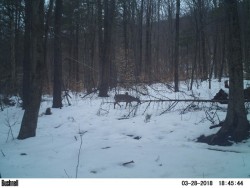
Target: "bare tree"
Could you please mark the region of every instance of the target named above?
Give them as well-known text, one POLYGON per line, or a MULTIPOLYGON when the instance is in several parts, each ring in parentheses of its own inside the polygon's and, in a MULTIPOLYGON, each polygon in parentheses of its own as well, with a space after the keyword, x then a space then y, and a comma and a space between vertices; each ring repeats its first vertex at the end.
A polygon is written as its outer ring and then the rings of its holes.
POLYGON ((180 0, 177 0, 176 3, 176 25, 175 42, 175 56, 174 73, 174 80, 175 88, 175 92, 178 92, 179 90, 179 72, 178 74, 179 68, 178 69, 179 65, 179 23, 180 7, 180 0))
POLYGON ((243 81, 243 68, 241 38, 240 27, 237 6, 237 0, 225 0, 224 2, 226 7, 228 31, 228 54, 229 78, 230 83, 229 92, 229 101, 226 118, 217 134, 208 139, 208 143, 211 144, 228 145, 228 140, 232 140, 237 142, 241 141, 245 139, 249 136, 249 130, 250 126, 246 116, 246 112, 244 104, 243 81))
POLYGON ((108 91, 110 84, 110 79, 111 59, 111 55, 112 35, 113 23, 115 14, 115 0, 106 0, 102 3, 104 3, 104 16, 103 25, 104 33, 102 38, 102 25, 101 16, 100 14, 102 13, 101 8, 101 4, 100 0, 98 1, 99 13, 99 39, 100 51, 99 49, 100 56, 100 60, 99 58, 100 64, 100 77, 99 84, 100 82, 99 89, 99 97, 107 97, 108 95, 108 91))
POLYGON ((152 2, 153 4, 152 0, 148 0, 146 6, 146 24, 145 28, 146 32, 145 41, 145 75, 149 82, 152 81, 152 35, 152 2))
POLYGON ((48 41, 49 36, 49 32, 50 24, 52 17, 52 13, 54 4, 54 0, 50 0, 49 2, 48 9, 45 16, 45 32, 44 36, 45 34, 44 41, 44 58, 45 70, 44 81, 47 82, 47 85, 43 84, 48 87, 48 91, 50 91, 50 76, 49 72, 50 73, 49 69, 50 67, 48 62, 47 61, 47 57, 48 45, 49 39, 48 41))
POLYGON ((62 0, 56 0, 55 13, 55 29, 54 48, 54 78, 53 97, 53 108, 61 108, 62 106, 62 100, 61 96, 62 88, 62 58, 61 39, 61 25, 62 11, 62 7, 63 5, 62 0))
POLYGON ((30 102, 26 103, 25 110, 21 125, 20 131, 17 139, 23 139, 36 136, 36 132, 38 116, 40 106, 42 90, 42 79, 44 64, 44 53, 43 49, 44 49, 43 43, 44 29, 44 0, 39 0, 35 1, 29 0, 25 0, 25 6, 26 4, 25 11, 26 19, 25 23, 29 25, 26 26, 26 40, 28 43, 26 51, 27 55, 26 59, 27 63, 24 68, 29 70, 25 70, 24 74, 28 74, 26 79, 24 83, 29 85, 28 95, 27 100, 30 102), (27 33, 29 33, 29 36, 27 36, 27 33))
POLYGON ((95 4, 90 2, 92 1, 90 0, 86 0, 87 9, 86 12, 86 17, 85 21, 87 26, 86 27, 84 35, 85 39, 84 50, 84 85, 87 91, 87 93, 91 93, 93 88, 95 87, 94 79, 94 75, 96 72, 94 69, 94 60, 96 44, 95 42, 96 40, 96 34, 95 32, 97 27, 95 16, 95 4))
POLYGON ((139 38, 138 36, 139 40, 139 60, 137 64, 136 65, 137 69, 136 74, 136 76, 140 76, 142 72, 143 62, 142 58, 143 54, 143 22, 144 6, 144 0, 141 0, 140 8, 139 19, 139 38))

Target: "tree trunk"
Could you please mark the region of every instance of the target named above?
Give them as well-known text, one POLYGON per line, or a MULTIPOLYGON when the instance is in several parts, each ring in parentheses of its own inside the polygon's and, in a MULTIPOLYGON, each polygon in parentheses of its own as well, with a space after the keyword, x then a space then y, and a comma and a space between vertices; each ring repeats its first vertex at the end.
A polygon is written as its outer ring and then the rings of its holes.
POLYGON ((86 21, 88 26, 86 29, 84 49, 84 84, 85 88, 87 91, 87 93, 91 93, 94 87, 94 83, 93 80, 94 76, 93 75, 94 65, 95 45, 95 32, 96 26, 94 18, 94 6, 95 5, 91 4, 91 0, 87 0, 86 2, 87 8, 87 14, 86 21))
POLYGON ((16 41, 14 40, 16 40, 15 35, 15 25, 14 12, 13 10, 9 13, 10 15, 10 31, 11 35, 10 40, 10 56, 11 72, 11 92, 13 93, 16 87, 16 61, 15 56, 16 58, 16 50, 15 45, 16 41))
POLYGON ((125 0, 123 2, 123 27, 124 43, 124 49, 125 59, 126 67, 129 65, 127 65, 128 63, 128 49, 129 51, 128 46, 128 12, 127 1, 125 0))
POLYGON ((139 59, 137 64, 136 62, 137 72, 136 70, 136 75, 137 79, 138 79, 142 72, 143 62, 142 64, 143 48, 143 22, 144 6, 144 0, 141 0, 140 10, 139 19, 139 29, 138 33, 139 37, 138 35, 139 41, 138 40, 139 44, 139 59))
MULTIPOLYGON (((111 55, 112 35, 112 30, 113 22, 115 14, 114 15, 115 9, 115 0, 105 0, 104 3, 104 34, 103 41, 100 45, 104 46, 100 50, 100 69, 101 73, 100 74, 100 78, 99 83, 100 81, 99 90, 99 97, 108 97, 108 90, 110 85, 109 80, 110 82, 110 75, 111 59, 111 55)), ((102 28, 99 28, 99 40, 101 40, 100 33, 102 28)))
POLYGON ((212 138, 211 143, 214 144, 219 144, 229 139, 237 142, 241 141, 245 139, 249 136, 249 123, 247 119, 246 112, 244 104, 243 81, 243 72, 242 55, 241 42, 239 21, 237 7, 237 0, 225 0, 227 19, 228 30, 229 34, 228 39, 228 54, 229 78, 230 83, 229 94, 229 101, 227 113, 225 121, 223 123, 221 128, 217 134, 212 138))
POLYGON ((30 0, 26 0, 25 3, 25 22, 24 45, 24 49, 23 68, 23 74, 22 93, 22 102, 23 100, 22 107, 23 109, 27 109, 25 108, 29 105, 30 99, 29 101, 30 89, 30 77, 31 73, 30 68, 31 58, 30 60, 31 50, 31 46, 30 48, 31 42, 31 37, 30 39, 31 33, 31 13, 32 9, 30 0))
POLYGON ((26 32, 30 34, 30 37, 26 36, 29 40, 29 49, 26 49, 28 53, 26 58, 27 62, 28 62, 24 68, 27 68, 24 73, 29 73, 27 83, 23 83, 29 85, 28 96, 27 100, 30 102, 26 104, 24 115, 22 120, 21 127, 18 137, 18 139, 23 139, 36 136, 36 132, 38 117, 41 99, 42 89, 42 78, 44 65, 43 61, 44 61, 43 43, 44 29, 44 0, 39 0, 35 1, 29 0, 25 0, 25 5, 27 6, 25 9, 26 20, 25 23, 28 23, 28 28, 26 25, 25 29, 29 29, 26 32))
POLYGON ((193 88, 194 76, 196 70, 196 77, 197 75, 197 63, 198 49, 199 35, 198 22, 196 14, 194 17, 195 19, 195 44, 194 53, 194 57, 192 65, 191 77, 190 90, 194 89, 193 88))
MULTIPOLYGON (((107 83, 104 82, 104 77, 105 69, 104 69, 106 65, 103 63, 105 63, 103 55, 104 53, 103 29, 103 14, 102 16, 103 9, 102 0, 97 0, 98 18, 98 40, 99 58, 99 92, 99 96, 102 97, 107 97, 108 87, 107 83)), ((107 15, 107 12, 106 13, 107 15)))
POLYGON ((162 79, 159 77, 161 76, 160 71, 161 66, 160 65, 160 58, 159 60, 160 52, 160 48, 161 50, 160 43, 160 28, 161 22, 159 21, 161 21, 160 17, 161 13, 160 14, 161 8, 161 6, 160 8, 162 2, 160 1, 162 0, 158 0, 157 3, 157 30, 156 45, 155 50, 156 50, 155 71, 154 76, 156 76, 157 80, 158 80, 162 79))
POLYGON ((173 0, 168 0, 168 35, 166 43, 167 49, 167 57, 166 55, 167 61, 167 69, 169 74, 168 78, 172 80, 174 73, 174 64, 173 59, 174 55, 173 53, 174 45, 173 32, 174 34, 173 27, 173 8, 174 10, 173 4, 173 0))
POLYGON ((176 28, 175 45, 175 56, 174 73, 174 84, 175 92, 178 92, 179 90, 179 76, 178 72, 179 62, 179 22, 180 6, 180 0, 177 0, 176 3, 176 28))
POLYGON ((198 0, 198 9, 199 21, 200 31, 201 43, 201 47, 202 63, 202 80, 206 80, 208 76, 208 71, 206 59, 206 50, 205 35, 205 31, 204 14, 204 1, 202 0, 198 0))
POLYGON ((44 60, 45 70, 44 81, 45 81, 47 85, 47 89, 49 93, 50 91, 50 70, 49 72, 50 68, 49 63, 47 63, 47 54, 48 42, 48 38, 49 30, 52 14, 53 7, 54 3, 54 0, 50 0, 49 3, 48 11, 47 12, 45 18, 46 19, 45 22, 45 32, 44 36, 45 34, 44 41, 44 60))
MULTIPOLYGON (((75 52, 74 56, 76 67, 76 80, 77 90, 81 88, 78 88, 80 79, 79 73, 80 73, 79 56, 79 38, 80 22, 80 10, 78 10, 75 12, 76 16, 76 24, 75 28, 76 26, 75 33, 75 49, 74 53, 75 52)), ((77 3, 77 7, 80 7, 80 0, 77 0, 76 5, 77 3)))
POLYGON ((62 100, 61 96, 62 86, 62 59, 61 40, 61 25, 62 9, 63 3, 62 5, 62 0, 56 0, 55 13, 55 29, 54 48, 54 78, 53 97, 53 108, 61 108, 62 106, 62 100))
MULTIPOLYGON (((244 37, 244 56, 245 70, 247 73, 249 75, 250 73, 250 1, 248 0, 244 0, 243 3, 243 7, 245 8, 244 25, 245 28, 244 33, 245 34, 244 37)), ((250 77, 248 76, 248 78, 250 77)))
POLYGON ((145 75, 147 79, 147 81, 151 82, 152 80, 152 46, 151 36, 152 28, 152 0, 150 0, 147 2, 146 17, 146 26, 145 31, 146 29, 145 47, 145 75))
POLYGON ((226 44, 226 32, 224 28, 223 32, 222 37, 223 38, 221 42, 222 53, 221 58, 219 73, 219 81, 220 83, 223 75, 223 72, 225 68, 225 63, 226 59, 225 61, 226 57, 225 59, 226 44))

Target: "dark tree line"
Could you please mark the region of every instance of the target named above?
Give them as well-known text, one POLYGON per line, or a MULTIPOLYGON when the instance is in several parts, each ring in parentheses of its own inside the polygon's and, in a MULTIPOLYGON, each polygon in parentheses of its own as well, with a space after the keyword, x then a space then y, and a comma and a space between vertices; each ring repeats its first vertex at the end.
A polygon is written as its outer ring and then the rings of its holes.
MULTIPOLYGON (((118 85, 129 86, 138 83, 149 83, 174 81, 176 93, 179 89, 178 85, 181 80, 188 81, 189 89, 193 88, 195 81, 210 80, 215 77, 220 81, 223 76, 234 75, 230 67, 234 62, 230 61, 241 55, 238 60, 242 60, 243 67, 236 70, 248 77, 250 70, 250 4, 248 0, 239 1, 235 0, 112 0, 52 0, 46 1, 40 0, 36 1, 28 0, 0 0, 0 94, 7 95, 17 94, 22 97, 25 114, 22 125, 26 124, 31 116, 35 117, 38 112, 42 93, 53 93, 53 107, 62 108, 61 97, 63 90, 85 91, 90 93, 98 89, 100 97, 108 97, 108 90, 118 85), (228 18, 233 16, 228 14, 229 10, 239 12, 238 26, 231 23, 228 18), (233 42, 227 39, 231 36, 239 41, 240 48, 232 49, 233 42), (238 27, 238 33, 227 29, 231 24, 234 28, 238 27), (228 9, 230 3, 235 9, 228 9), (234 58, 232 51, 238 51, 234 58)), ((19 138, 24 138, 26 128, 22 127, 19 138)), ((241 75, 233 79, 241 80, 241 75)), ((33 119, 33 128, 37 120, 33 119)), ((235 88, 239 91, 243 88, 235 88)), ((231 97, 235 94, 231 92, 231 97)))
MULTIPOLYGON (((46 93, 53 91, 53 81, 58 82, 54 74, 54 61, 61 62, 62 70, 61 89, 82 90, 90 92, 95 88, 101 89, 107 94, 108 89, 121 83, 152 82, 158 81, 162 82, 175 80, 176 85, 179 80, 190 80, 190 89, 192 89, 194 80, 202 80, 221 77, 228 75, 227 58, 227 42, 226 38, 228 34, 225 18, 226 12, 223 0, 182 0, 180 10, 176 0, 119 0, 115 1, 91 0, 63 0, 62 5, 62 16, 60 24, 55 23, 57 19, 55 0, 50 0, 45 3, 45 56, 46 74, 43 80, 46 93), (62 60, 55 60, 60 57, 54 51, 54 45, 60 45, 53 41, 58 39, 60 33, 62 60)), ((0 5, 0 28, 1 88, 2 92, 8 94, 21 94, 23 67, 22 63, 25 56, 25 24, 25 5, 24 0, 1 0, 0 5), (5 86, 5 82, 12 83, 5 86)), ((237 4, 240 14, 240 25, 242 40, 244 70, 247 74, 250 69, 249 40, 249 12, 250 8, 249 1, 245 0, 237 4)))
MULTIPOLYGON (((182 6, 178 6, 180 1, 170 0, 120 0, 114 1, 92 0, 62 0, 62 16, 60 24, 55 23, 58 17, 54 0, 46 1, 45 8, 45 59, 46 71, 43 79, 45 92, 53 92, 53 82, 59 82, 54 74, 54 68, 57 76, 61 72, 61 82, 59 90, 67 89, 76 90, 85 90, 90 93, 95 87, 101 90, 100 95, 104 97, 109 89, 121 83, 156 82, 175 81, 175 86, 181 80, 190 80, 190 89, 192 89, 194 81, 198 79, 202 80, 222 77, 228 75, 227 58, 227 32, 225 19, 226 13, 224 1, 220 0, 180 0, 182 6), (55 45, 59 45, 61 43, 61 58, 57 51, 54 52, 55 45), (54 67, 54 62, 61 62, 61 71, 54 67), (61 42, 55 42, 59 37, 61 42)), ((1 83, 0 87, 3 93, 10 94, 22 93, 22 76, 25 70, 22 64, 26 52, 22 49, 27 49, 25 41, 25 5, 24 0, 1 0, 0 5, 0 20, 1 28, 0 33, 1 83), (4 87, 6 82, 11 83, 4 87)), ((244 69, 246 76, 250 69, 249 40, 249 12, 250 8, 249 1, 245 0, 237 3, 240 14, 240 27, 242 39, 244 69)))

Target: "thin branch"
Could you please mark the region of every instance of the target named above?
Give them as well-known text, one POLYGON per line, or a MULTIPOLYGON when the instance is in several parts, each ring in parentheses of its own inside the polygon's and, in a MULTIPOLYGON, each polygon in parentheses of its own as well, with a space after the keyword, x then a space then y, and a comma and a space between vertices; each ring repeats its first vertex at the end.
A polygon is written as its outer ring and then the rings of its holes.
POLYGON ((220 127, 223 125, 223 122, 220 122, 219 124, 208 127, 211 129, 215 128, 220 127))
POLYGON ((170 104, 168 108, 161 113, 159 114, 161 115, 167 112, 168 111, 169 111, 175 107, 178 103, 178 101, 175 101, 171 104, 170 104))
MULTIPOLYGON (((198 102, 198 103, 202 102, 219 103, 227 102, 230 100, 218 100, 202 99, 161 99, 157 100, 141 100, 141 103, 150 102, 198 102)), ((250 100, 248 99, 246 100, 244 101, 246 102, 250 102, 250 100)), ((115 103, 113 102, 102 102, 105 103, 115 103)))
POLYGON ((9 138, 10 134, 12 136, 12 140, 14 140, 14 134, 13 136, 12 126, 13 126, 17 123, 17 119, 15 122, 11 124, 10 122, 10 118, 8 114, 8 110, 7 112, 5 121, 5 125, 8 127, 9 127, 8 135, 6 141, 7 142, 9 138))
POLYGON ((70 177, 64 168, 64 171, 67 177, 70 178, 70 177))
POLYGON ((151 103, 150 101, 142 114, 143 115, 144 115, 151 103))
MULTIPOLYGON (((202 99, 162 99, 158 100, 141 100, 141 102, 199 102, 197 103, 201 102, 205 102, 216 103, 227 102, 230 100, 218 100, 202 99)), ((248 99, 246 100, 244 101, 246 102, 250 102, 250 100, 248 99)))
POLYGON ((1 152, 4 158, 6 156, 2 150, 1 148, 1 152))
POLYGON ((131 164, 135 163, 134 162, 133 160, 128 162, 122 163, 123 167, 124 166, 131 164))
POLYGON ((78 153, 78 157, 76 169, 76 179, 78 176, 78 171, 80 159, 80 156, 82 144, 82 137, 83 135, 82 134, 80 135, 81 141, 78 153))
POLYGON ((206 109, 205 113, 207 120, 209 120, 214 126, 215 122, 214 120, 214 116, 213 114, 213 118, 207 110, 206 109))
POLYGON ((133 117, 137 115, 136 114, 138 107, 140 104, 139 103, 131 108, 133 109, 131 110, 130 111, 126 117, 130 117, 130 115, 133 111, 134 112, 133 117))
POLYGON ((218 151, 223 152, 227 152, 238 153, 242 153, 242 152, 230 150, 226 150, 213 148, 206 148, 209 150, 218 151))
POLYGON ((191 102, 186 108, 181 111, 181 114, 185 114, 184 113, 192 108, 194 104, 193 103, 195 102, 191 102))
POLYGON ((99 90, 97 89, 92 90, 90 93, 88 93, 81 97, 82 99, 86 97, 91 94, 95 93, 99 90))
POLYGON ((81 141, 78 153, 78 157, 76 169, 76 179, 78 176, 78 171, 80 159, 80 156, 82 144, 83 142, 82 137, 87 131, 82 132, 80 131, 79 130, 81 141))

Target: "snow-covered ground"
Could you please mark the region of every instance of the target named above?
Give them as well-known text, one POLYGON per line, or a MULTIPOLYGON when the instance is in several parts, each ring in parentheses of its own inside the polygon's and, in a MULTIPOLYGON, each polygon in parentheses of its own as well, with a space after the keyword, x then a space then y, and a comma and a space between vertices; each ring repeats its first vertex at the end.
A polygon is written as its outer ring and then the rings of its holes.
MULTIPOLYGON (((217 132, 219 128, 209 129, 212 124, 208 117, 214 117, 215 124, 224 119, 226 114, 226 105, 220 105, 220 110, 215 106, 203 103, 187 106, 191 103, 179 103, 170 111, 165 111, 174 103, 164 102, 144 102, 135 108, 136 103, 125 109, 125 105, 113 107, 113 97, 116 92, 110 92, 110 97, 105 99, 99 98, 95 95, 91 95, 83 99, 78 95, 72 95, 70 107, 65 99, 63 109, 52 109, 52 115, 44 115, 46 108, 52 106, 52 97, 44 96, 40 111, 36 137, 23 140, 12 139, 10 134, 8 138, 8 124, 12 126, 13 134, 16 138, 19 131, 23 113, 22 109, 18 107, 9 107, 0 112, 0 173, 3 178, 66 178, 70 177, 89 178, 220 178, 250 178, 250 139, 244 143, 234 144, 230 147, 212 146, 196 142, 197 137, 203 134, 207 135, 217 132)), ((181 84, 181 92, 174 94, 165 84, 155 84, 150 86, 137 88, 141 93, 137 93, 133 90, 129 90, 130 95, 139 96, 141 100, 158 99, 191 99, 191 94, 203 99, 211 99, 220 88, 224 89, 223 84, 213 80, 211 90, 208 89, 208 83, 204 82, 192 92, 187 90, 186 84, 181 84), (147 93, 151 96, 144 96, 140 94, 147 93)), ((124 93, 125 89, 118 92, 124 93)))

